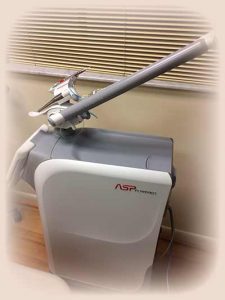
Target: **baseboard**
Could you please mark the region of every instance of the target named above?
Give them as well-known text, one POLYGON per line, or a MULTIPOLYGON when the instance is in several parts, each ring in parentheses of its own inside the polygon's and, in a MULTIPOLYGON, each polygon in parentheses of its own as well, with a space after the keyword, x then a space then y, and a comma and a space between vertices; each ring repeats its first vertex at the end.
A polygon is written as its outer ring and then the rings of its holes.
MULTIPOLYGON (((217 241, 217 239, 215 238, 204 235, 197 234, 192 232, 189 232, 178 229, 176 229, 175 232, 175 239, 174 237, 175 242, 192 247, 203 250, 208 251, 214 251, 216 247, 217 241)), ((13 191, 15 198, 26 203, 29 201, 33 204, 37 202, 37 198, 35 194, 18 191, 13 191)), ((160 236, 164 239, 169 240, 170 238, 171 231, 169 227, 163 225, 162 230, 160 236)))
MULTIPOLYGON (((217 239, 215 238, 204 235, 197 234, 192 232, 189 232, 178 229, 175 230, 175 235, 174 240, 178 243, 203 250, 206 251, 214 251, 216 247, 217 241, 217 239)), ((165 239, 169 240, 170 238, 171 231, 169 227, 163 225, 162 228, 161 237, 165 239)))

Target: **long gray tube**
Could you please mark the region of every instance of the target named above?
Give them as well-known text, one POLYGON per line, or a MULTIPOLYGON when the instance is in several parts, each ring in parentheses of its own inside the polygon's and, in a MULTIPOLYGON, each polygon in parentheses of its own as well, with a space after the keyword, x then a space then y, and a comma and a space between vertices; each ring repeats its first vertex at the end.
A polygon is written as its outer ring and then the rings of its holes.
POLYGON ((207 51, 212 44, 214 39, 213 35, 210 33, 205 35, 188 45, 183 48, 152 64, 119 81, 112 84, 92 95, 86 98, 80 102, 73 105, 59 113, 50 116, 48 120, 50 124, 54 126, 63 124, 64 122, 69 120, 103 103, 124 93, 129 90, 138 86, 168 71, 188 61, 189 61, 207 51))

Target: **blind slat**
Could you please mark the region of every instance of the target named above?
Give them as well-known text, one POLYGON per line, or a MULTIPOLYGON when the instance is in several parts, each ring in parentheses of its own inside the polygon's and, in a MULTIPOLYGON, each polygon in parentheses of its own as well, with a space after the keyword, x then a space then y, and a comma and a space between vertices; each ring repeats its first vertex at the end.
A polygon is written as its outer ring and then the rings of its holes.
POLYGON ((120 36, 124 37, 126 33, 126 36, 131 36, 137 34, 143 36, 149 35, 149 31, 152 34, 165 36, 168 35, 176 37, 182 36, 184 34, 188 37, 194 37, 199 36, 207 32, 204 30, 192 30, 184 28, 181 28, 179 31, 175 28, 172 29, 167 27, 163 28, 154 27, 142 28, 134 30, 134 29, 127 27, 115 28, 117 27, 111 28, 107 26, 107 28, 103 28, 100 26, 94 26, 91 28, 87 26, 83 28, 72 28, 72 26, 68 27, 63 27, 59 28, 54 26, 50 27, 40 26, 41 27, 35 26, 22 26, 18 25, 17 27, 19 32, 27 32, 29 29, 29 32, 35 32, 42 33, 44 32, 49 33, 68 34, 70 31, 74 33, 77 32, 83 35, 95 33, 102 34, 106 33, 109 34, 113 34, 116 36, 120 36))
POLYGON ((52 28, 63 26, 68 26, 65 28, 72 27, 97 27, 101 28, 104 26, 115 28, 119 28, 124 29, 124 27, 129 28, 136 29, 146 27, 144 28, 149 28, 153 27, 158 28, 158 27, 171 29, 177 30, 178 27, 181 31, 183 29, 196 31, 196 29, 205 30, 209 30, 209 25, 205 24, 205 25, 193 22, 181 22, 183 23, 176 22, 172 22, 169 20, 166 22, 159 21, 157 22, 149 21, 141 22, 135 21, 129 22, 129 25, 125 22, 121 20, 116 21, 114 20, 111 21, 107 20, 95 20, 91 21, 75 19, 70 20, 66 19, 62 20, 56 19, 54 21, 44 20, 31 20, 33 21, 27 20, 22 20, 17 23, 17 27, 26 27, 24 28, 30 27, 39 26, 43 27, 44 26, 52 28))

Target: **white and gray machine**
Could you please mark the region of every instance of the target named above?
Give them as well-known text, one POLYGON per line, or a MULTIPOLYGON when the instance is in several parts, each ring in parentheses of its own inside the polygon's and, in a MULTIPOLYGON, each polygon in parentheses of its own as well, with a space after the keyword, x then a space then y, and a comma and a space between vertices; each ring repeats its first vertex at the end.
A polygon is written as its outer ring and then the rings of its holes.
POLYGON ((93 116, 89 110, 163 73, 200 55, 208 50, 213 40, 211 34, 207 34, 189 45, 174 53, 145 68, 86 97, 81 97, 77 92, 74 86, 75 81, 82 70, 54 85, 50 90, 54 95, 53 99, 36 112, 31 112, 30 116, 36 117, 43 113, 47 115, 50 126, 42 125, 17 151, 9 170, 8 179, 11 184, 15 184, 21 177, 34 188, 37 194, 47 251, 49 266, 51 272, 67 280, 118 291, 137 291, 142 287, 146 271, 152 266, 162 220, 172 188, 175 184, 175 172, 173 166, 173 139, 167 138, 120 132, 91 128, 76 128, 77 124, 93 116))

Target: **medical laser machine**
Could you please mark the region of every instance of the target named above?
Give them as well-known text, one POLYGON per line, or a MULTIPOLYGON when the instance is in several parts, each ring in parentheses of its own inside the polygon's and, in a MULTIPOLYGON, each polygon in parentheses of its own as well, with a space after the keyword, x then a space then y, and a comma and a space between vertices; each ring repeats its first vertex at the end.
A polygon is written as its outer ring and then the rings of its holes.
POLYGON ((80 96, 75 87, 75 82, 79 75, 86 70, 81 70, 55 84, 50 90, 54 94, 53 98, 36 112, 31 112, 29 116, 36 117, 43 114, 47 115, 49 126, 43 125, 17 150, 9 170, 8 177, 9 184, 14 185, 21 177, 36 190, 47 250, 49 267, 51 272, 65 279, 111 290, 124 291, 138 291, 142 286, 146 272, 152 266, 162 220, 172 188, 175 184, 175 170, 173 166, 173 140, 169 138, 83 127, 77 128, 76 125, 91 118, 93 114, 90 110, 190 60, 207 51, 213 42, 212 34, 207 34, 181 49, 167 56, 137 72, 100 90, 95 91, 87 97, 80 96))

